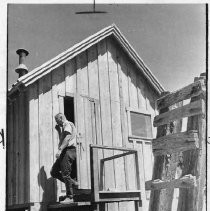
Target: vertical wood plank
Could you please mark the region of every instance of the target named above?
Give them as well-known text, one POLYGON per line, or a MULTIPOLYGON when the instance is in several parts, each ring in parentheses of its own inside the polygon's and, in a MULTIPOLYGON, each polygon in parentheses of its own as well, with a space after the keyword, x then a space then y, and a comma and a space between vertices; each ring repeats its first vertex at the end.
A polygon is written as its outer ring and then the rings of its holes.
MULTIPOLYGON (((56 114, 57 114, 63 110, 63 108, 58 108, 63 106, 64 105, 60 103, 60 106, 59 103, 59 98, 58 93, 60 94, 64 94, 65 87, 66 85, 66 91, 70 91, 72 88, 72 79, 73 75, 71 75, 73 71, 71 68, 72 67, 71 64, 69 64, 65 66, 65 74, 63 70, 62 72, 62 67, 60 67, 52 71, 52 129, 53 145, 52 143, 53 149, 53 164, 56 160, 56 158, 55 156, 57 152, 58 148, 59 138, 58 134, 55 128, 56 127, 56 123, 54 118, 56 114), (66 77, 66 84, 65 81, 65 75, 66 77)), ((54 181, 54 192, 58 201, 59 198, 59 195, 61 195, 62 187, 61 183, 58 179, 57 181, 54 181)))
POLYGON ((111 202, 113 203, 108 203, 107 205, 107 209, 108 211, 115 210, 113 211, 118 211, 118 203, 116 202, 111 202))
POLYGON ((130 99, 130 106, 134 109, 138 109, 138 101, 137 86, 137 75, 136 70, 130 63, 128 64, 129 70, 130 85, 129 89, 130 99))
POLYGON ((86 142, 85 137, 86 139, 85 128, 85 122, 84 118, 85 114, 84 99, 79 95, 77 95, 77 128, 79 136, 79 142, 78 140, 79 146, 79 155, 77 159, 79 159, 79 179, 78 177, 80 188, 88 188, 88 180, 87 182, 88 175, 88 171, 86 163, 86 152, 87 154, 86 147, 86 142))
MULTIPOLYGON (((100 106, 99 101, 95 101, 95 116, 96 124, 95 122, 96 126, 96 144, 101 145, 103 145, 102 140, 101 122, 100 110, 100 106)), ((98 149, 98 161, 99 173, 98 177, 99 177, 99 181, 104 181, 104 170, 102 166, 100 166, 100 159, 104 158, 103 152, 104 151, 100 149, 99 151, 98 149), (102 175, 102 179, 100 176, 100 175, 102 175), (102 170, 102 174, 100 173, 102 170)), ((99 190, 103 190, 104 184, 105 183, 100 183, 100 185, 99 190)))
POLYGON ((91 193, 91 197, 93 201, 98 201, 99 199, 99 189, 98 182, 99 184, 98 177, 98 161, 97 163, 98 157, 98 152, 96 148, 92 148, 90 149, 90 153, 91 167, 90 165, 91 173, 91 187, 92 191, 91 193))
POLYGON ((8 153, 7 161, 8 163, 8 181, 7 179, 8 187, 8 205, 12 205, 13 203, 13 191, 14 183, 13 185, 14 176, 13 167, 14 169, 13 160, 13 155, 14 157, 13 150, 14 145, 13 128, 13 120, 14 122, 13 115, 13 103, 10 103, 8 107, 8 143, 9 145, 7 154, 8 153))
POLYGON ((91 143, 96 144, 97 142, 97 133, 96 118, 96 105, 95 100, 93 101, 89 100, 90 102, 90 108, 91 112, 90 110, 91 116, 91 121, 92 129, 91 127, 92 135, 92 139, 91 143))
MULTIPOLYGON (((206 191, 206 179, 207 175, 206 168, 206 137, 206 116, 204 115, 200 115, 198 118, 198 122, 199 140, 199 148, 203 151, 199 154, 198 161, 198 168, 197 168, 199 173, 198 174, 200 178, 199 179, 197 194, 196 206, 197 210, 200 210, 205 209, 206 191)), ((206 105, 205 103, 205 108, 207 108, 206 105)), ((205 98, 205 102, 206 104, 206 100, 205 98)))
MULTIPOLYGON (((119 80, 118 71, 117 60, 117 56, 116 47, 114 41, 110 39, 107 40, 108 60, 109 74, 110 88, 111 108, 112 132, 113 146, 123 146, 122 139, 121 123, 120 102, 120 96, 118 78, 119 80)), ((114 160, 115 176, 116 185, 116 189, 121 190, 125 190, 126 186, 125 185, 125 179, 124 162, 123 158, 119 158, 114 160)), ((114 154, 118 154, 121 152, 117 151, 114 151, 114 154)))
POLYGON ((6 129, 7 127, 7 139, 6 146, 7 150, 6 159, 6 167, 7 165, 6 174, 6 179, 7 177, 6 186, 6 196, 5 194, 6 204, 9 205, 10 203, 10 194, 11 196, 10 190, 10 186, 8 182, 10 179, 10 174, 9 170, 10 166, 9 167, 10 163, 8 159, 8 153, 12 153, 9 151, 11 151, 10 134, 8 134, 9 130, 10 131, 9 127, 10 129, 10 124, 9 119, 10 121, 10 114, 9 116, 10 110, 10 105, 8 100, 7 102, 7 111, 6 115, 7 122, 6 129))
POLYGON ((88 60, 88 72, 89 90, 89 96, 95 99, 99 99, 99 92, 98 75, 98 59, 97 46, 95 45, 91 47, 87 50, 88 60))
MULTIPOLYGON (((119 86, 120 104, 120 108, 121 124, 122 138, 123 138, 122 142, 122 146, 127 146, 128 140, 128 124, 126 111, 126 107, 130 106, 129 105, 129 96, 128 77, 128 70, 126 62, 126 56, 121 49, 118 49, 117 51, 118 65, 118 76, 119 86)), ((125 184, 125 188, 128 189, 129 187, 129 179, 130 169, 128 163, 128 159, 130 159, 126 156, 124 159, 124 166, 125 184)), ((120 203, 119 204, 119 210, 132 210, 132 202, 122 202, 120 203)))
MULTIPOLYGON (((131 107, 133 109, 138 109, 138 100, 137 95, 136 78, 135 71, 133 66, 132 66, 129 61, 127 65, 128 67, 128 75, 129 93, 129 107, 131 107)), ((129 179, 129 189, 135 189, 136 187, 135 173, 134 162, 134 156, 129 156, 128 159, 128 165, 130 170, 130 174, 128 175, 129 179)), ((132 141, 128 141, 127 143, 127 147, 132 148, 133 148, 133 144, 132 141)), ((131 125, 131 124, 128 120, 128 129, 131 125)), ((129 114, 128 117, 129 119, 129 114)))
MULTIPOLYGON (((112 138, 111 119, 110 102, 110 98, 109 79, 108 70, 107 51, 107 47, 106 42, 107 41, 103 40, 98 44, 98 56, 99 76, 100 98, 101 112, 102 132, 103 145, 108 145, 108 146, 112 145, 112 138)), ((105 191, 109 188, 114 188, 115 186, 114 175, 114 171, 113 162, 109 162, 108 164, 105 164, 105 191)), ((114 153, 109 150, 110 151, 106 150, 104 152, 104 157, 107 157, 112 155, 114 153)))
POLYGON ((30 202, 39 202, 39 183, 40 179, 39 170, 40 165, 39 156, 39 128, 39 107, 38 90, 38 86, 37 82, 28 87, 29 91, 29 157, 30 155, 29 163, 29 167, 30 183, 29 181, 30 189, 30 194, 29 198, 30 202))
POLYGON ((74 58, 70 60, 65 63, 65 83, 66 89, 65 87, 66 92, 72 93, 76 93, 76 59, 74 58))
POLYGON ((89 145, 93 143, 92 140, 92 125, 93 127, 91 120, 91 102, 86 98, 83 99, 84 103, 84 115, 85 129, 85 133, 86 151, 86 156, 85 161, 86 159, 87 173, 87 187, 90 188, 91 188, 90 173, 90 149, 89 145))
POLYGON ((51 74, 48 74, 43 78, 39 80, 39 130, 40 152, 40 172, 39 170, 40 178, 40 199, 44 202, 46 202, 53 201, 54 197, 54 190, 53 179, 51 179, 50 171, 53 163, 53 153, 52 132, 52 94, 51 90, 52 86, 51 79, 51 74))
POLYGON ((140 74, 138 74, 137 77, 138 77, 137 81, 137 85, 138 103, 139 110, 146 111, 146 102, 145 89, 146 83, 145 85, 145 80, 144 80, 142 75, 140 74))
POLYGON ((23 120, 25 120, 24 117, 24 95, 21 91, 21 93, 19 97, 19 109, 18 107, 19 118, 18 125, 19 141, 18 145, 19 149, 19 165, 18 163, 19 169, 19 179, 18 181, 19 189, 18 193, 19 197, 19 203, 22 204, 24 203, 24 199, 25 183, 25 177, 26 175, 24 173, 25 165, 25 155, 24 151, 25 147, 24 132, 25 132, 24 130, 26 122, 23 120))
POLYGON ((110 100, 113 101, 118 102, 120 101, 119 96, 119 88, 118 79, 117 62, 116 48, 115 45, 114 40, 110 39, 108 39, 107 42, 107 48, 108 66, 108 72, 110 87, 110 100))
POLYGON ((19 179, 19 146, 18 148, 19 140, 18 134, 19 116, 18 112, 19 104, 19 97, 17 97, 15 102, 14 103, 14 125, 14 135, 15 139, 14 140, 15 144, 14 151, 14 162, 15 166, 14 173, 15 176, 14 181, 14 189, 15 187, 14 194, 14 204, 18 204, 19 202, 19 183, 18 185, 19 179))
POLYGON ((11 112, 12 118, 12 122, 13 122, 12 126, 11 137, 13 138, 12 142, 13 140, 12 152, 13 156, 12 160, 13 166, 12 177, 12 181, 11 186, 12 184, 12 194, 11 198, 12 196, 11 203, 14 204, 15 204, 16 196, 16 167, 15 163, 16 159, 16 144, 15 139, 16 141, 15 135, 16 131, 15 133, 15 124, 16 122, 15 118, 16 120, 15 113, 15 102, 12 102, 12 108, 11 112))
MULTIPOLYGON (((146 199, 145 188, 145 181, 146 181, 145 177, 145 173, 147 170, 148 166, 145 165, 145 159, 144 154, 145 156, 144 149, 144 141, 140 141, 136 143, 136 148, 138 151, 139 157, 138 155, 139 162, 140 178, 140 185, 142 193, 141 195, 142 199, 142 210, 147 210, 148 208, 149 203, 146 199)), ((146 158, 147 160, 147 157, 146 158)), ((151 167, 152 169, 152 166, 151 167)))
POLYGON ((76 57, 77 73, 77 90, 78 94, 86 95, 90 94, 88 93, 89 89, 88 77, 87 62, 87 51, 83 52, 76 57))
POLYGON ((85 124, 85 118, 84 120, 85 112, 85 103, 83 97, 80 95, 88 95, 88 89, 89 91, 88 83, 87 56, 87 52, 85 51, 77 56, 76 59, 77 72, 76 76, 77 78, 76 82, 77 82, 76 86, 77 94, 77 115, 78 125, 77 123, 78 134, 80 134, 79 141, 79 158, 78 156, 79 162, 79 170, 80 168, 79 180, 80 188, 88 188, 88 168, 86 160, 87 156, 87 145, 86 141, 85 124))
POLYGON ((119 211, 127 211, 127 206, 128 202, 119 202, 119 203, 118 207, 119 211))
POLYGON ((25 179, 24 183, 25 185, 25 189, 24 194, 25 192, 24 199, 24 203, 29 203, 30 201, 30 188, 29 190, 30 184, 30 174, 29 153, 30 153, 29 150, 29 91, 27 90, 28 91, 24 91, 24 118, 25 126, 24 137, 25 143, 24 141, 25 147, 24 152, 25 156, 25 160, 24 161, 25 167, 24 171, 25 179))

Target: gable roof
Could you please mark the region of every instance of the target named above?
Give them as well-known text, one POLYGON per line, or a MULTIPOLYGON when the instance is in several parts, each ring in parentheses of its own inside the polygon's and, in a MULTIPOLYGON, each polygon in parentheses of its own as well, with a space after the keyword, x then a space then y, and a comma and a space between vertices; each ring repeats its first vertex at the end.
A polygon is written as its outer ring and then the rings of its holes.
POLYGON ((14 84, 12 89, 9 92, 9 94, 20 87, 21 86, 27 87, 28 86, 36 81, 67 61, 89 48, 93 45, 99 42, 103 39, 112 35, 116 38, 125 51, 134 62, 142 73, 147 79, 151 85, 159 94, 164 91, 163 87, 149 69, 144 63, 133 48, 122 34, 115 24, 113 24, 109 26, 92 35, 63 52, 40 66, 34 69, 25 75, 19 78, 15 84, 14 84))

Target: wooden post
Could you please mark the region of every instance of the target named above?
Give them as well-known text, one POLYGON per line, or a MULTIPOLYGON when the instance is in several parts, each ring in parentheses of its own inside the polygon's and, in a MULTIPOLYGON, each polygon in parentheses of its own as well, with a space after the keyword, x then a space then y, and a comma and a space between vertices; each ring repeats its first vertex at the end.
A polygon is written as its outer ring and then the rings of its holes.
MULTIPOLYGON (((159 179, 160 179, 162 174, 164 161, 164 156, 162 155, 158 156, 157 155, 154 159, 154 163, 153 172, 152 180, 159 179)), ((150 199, 149 210, 150 211, 154 211, 158 209, 155 209, 159 206, 160 200, 160 190, 151 191, 150 199)), ((167 125, 162 125, 157 128, 157 138, 162 137, 160 136, 165 136, 167 133, 167 125)), ((164 109, 160 109, 160 114, 168 111, 170 109, 166 108, 162 108, 164 109)), ((161 95, 161 97, 168 94, 170 92, 163 92, 161 95)))
MULTIPOLYGON (((197 182, 197 187, 196 187, 189 189, 180 189, 178 207, 177 211, 202 211, 203 205, 203 198, 205 194, 204 195, 206 172, 206 123, 205 116, 203 115, 197 115, 199 116, 194 116, 189 118, 188 121, 187 130, 198 130, 199 145, 199 149, 195 150, 191 150, 184 152, 183 153, 183 162, 182 175, 191 174, 196 176, 197 182)), ((199 99, 201 99, 206 100, 204 95, 203 95, 191 98, 191 102, 193 102, 199 99)), ((195 82, 196 81, 200 78, 195 78, 195 82)))
POLYGON ((91 200, 92 202, 96 202, 99 201, 99 186, 98 169, 98 153, 97 148, 91 147, 90 145, 90 162, 91 178, 91 200))
MULTIPOLYGON (((178 158, 178 153, 175 153, 171 154, 161 155, 155 156, 154 163, 153 176, 152 180, 160 179, 163 180, 171 180, 175 178, 176 169, 176 165, 178 158)), ((150 200, 149 211, 166 211, 171 210, 174 190, 173 188, 168 188, 170 189, 158 190, 152 190, 151 193, 150 200)), ((157 128, 157 138, 173 133, 176 133, 181 131, 181 127, 182 121, 178 120, 180 121, 174 121, 169 124, 161 125, 157 128)), ((179 106, 179 104, 177 104, 171 107, 161 108, 159 113, 161 114, 166 112, 170 110, 175 107, 179 106)), ((161 97, 166 95, 169 92, 164 92, 161 97)))

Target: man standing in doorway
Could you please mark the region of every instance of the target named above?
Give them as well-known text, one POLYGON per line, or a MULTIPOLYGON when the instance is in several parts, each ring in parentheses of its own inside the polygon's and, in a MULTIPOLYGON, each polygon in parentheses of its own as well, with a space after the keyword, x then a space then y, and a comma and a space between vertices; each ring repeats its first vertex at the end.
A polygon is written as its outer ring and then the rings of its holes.
POLYGON ((72 170, 72 165, 76 158, 76 129, 73 123, 68 121, 63 113, 57 113, 59 114, 55 115, 55 120, 57 124, 56 127, 57 132, 58 130, 59 138, 60 142, 59 140, 58 150, 56 154, 57 159, 53 165, 51 171, 51 176, 65 183, 66 189, 66 195, 65 200, 60 203, 69 203, 73 202, 73 187, 71 186, 78 186, 77 182, 73 179, 71 178, 72 170))

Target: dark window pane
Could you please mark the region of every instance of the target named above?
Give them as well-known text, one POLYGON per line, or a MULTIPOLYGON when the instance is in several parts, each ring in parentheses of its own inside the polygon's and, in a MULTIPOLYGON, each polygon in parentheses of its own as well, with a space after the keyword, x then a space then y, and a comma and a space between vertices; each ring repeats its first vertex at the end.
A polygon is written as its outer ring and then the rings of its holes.
POLYGON ((148 138, 152 138, 152 132, 151 117, 148 115, 132 112, 130 112, 131 118, 131 129, 132 135, 137 136, 148 138))

